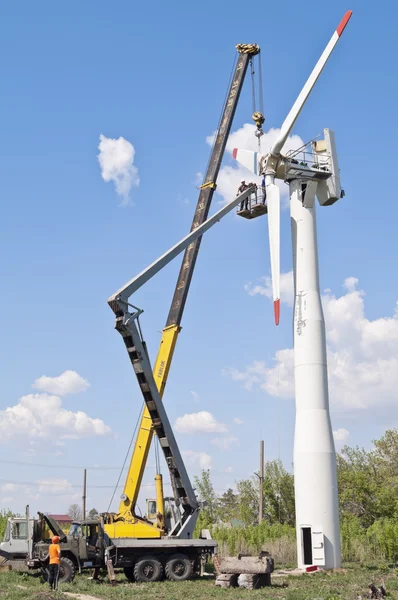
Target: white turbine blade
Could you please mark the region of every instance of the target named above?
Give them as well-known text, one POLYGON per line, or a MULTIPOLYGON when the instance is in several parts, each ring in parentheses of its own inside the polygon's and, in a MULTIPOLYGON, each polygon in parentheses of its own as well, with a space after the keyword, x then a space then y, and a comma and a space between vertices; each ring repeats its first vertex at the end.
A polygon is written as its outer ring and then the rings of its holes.
POLYGON ((272 284, 274 308, 275 324, 278 325, 280 316, 280 191, 278 186, 272 183, 267 185, 266 187, 268 214, 269 244, 270 242, 270 257, 272 284))
POLYGON ((352 10, 348 10, 345 14, 339 25, 335 31, 321 56, 287 116, 282 126, 281 131, 271 150, 271 154, 275 155, 279 155, 298 116, 315 84, 330 56, 349 20, 352 14, 352 10))
POLYGON ((233 158, 256 175, 259 175, 259 167, 258 152, 251 151, 249 150, 233 148, 233 158))

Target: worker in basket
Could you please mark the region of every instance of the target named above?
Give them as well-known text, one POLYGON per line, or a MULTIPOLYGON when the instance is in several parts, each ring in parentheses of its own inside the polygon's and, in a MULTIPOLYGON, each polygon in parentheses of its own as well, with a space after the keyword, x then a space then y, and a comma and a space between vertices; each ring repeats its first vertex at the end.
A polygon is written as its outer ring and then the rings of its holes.
POLYGON ((59 536, 54 536, 52 539, 52 543, 49 547, 49 576, 48 580, 49 584, 51 590, 57 590, 58 586, 58 583, 60 567, 61 549, 59 543, 60 539, 59 536))
MULTIPOLYGON (((239 188, 238 188, 236 196, 238 196, 241 194, 251 186, 244 181, 246 180, 241 180, 241 182, 239 188)), ((240 211, 244 210, 242 209, 248 210, 248 205, 249 197, 248 197, 242 201, 240 205, 240 211)))
POLYGON ((266 202, 266 190, 265 179, 265 175, 263 175, 262 182, 261 181, 262 199, 262 204, 265 204, 266 202))

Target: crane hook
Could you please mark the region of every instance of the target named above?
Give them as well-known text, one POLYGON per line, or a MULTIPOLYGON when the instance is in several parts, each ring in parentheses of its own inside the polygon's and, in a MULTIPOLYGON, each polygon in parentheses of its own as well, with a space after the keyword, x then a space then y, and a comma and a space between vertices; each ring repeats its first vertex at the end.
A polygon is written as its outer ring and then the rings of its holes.
POLYGON ((257 111, 253 113, 252 118, 256 125, 257 129, 255 133, 255 136, 259 138, 264 134, 262 127, 262 126, 265 121, 265 119, 262 113, 258 111, 257 111))

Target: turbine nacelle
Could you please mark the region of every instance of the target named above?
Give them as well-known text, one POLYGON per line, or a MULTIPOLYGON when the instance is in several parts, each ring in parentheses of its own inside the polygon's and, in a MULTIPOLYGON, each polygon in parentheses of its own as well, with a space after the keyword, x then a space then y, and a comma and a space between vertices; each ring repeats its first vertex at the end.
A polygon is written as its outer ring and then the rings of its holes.
POLYGON ((264 155, 257 152, 241 149, 234 149, 233 156, 238 162, 250 170, 256 175, 272 175, 276 178, 288 183, 294 179, 312 180, 318 182, 317 195, 320 206, 328 206, 334 204, 341 196, 340 176, 334 132, 326 128, 324 132, 324 138, 313 140, 294 151, 290 151, 285 155, 274 156, 270 152, 264 155))
POLYGON ((321 182, 328 180, 326 187, 328 199, 322 195, 319 199, 320 206, 328 206, 340 198, 341 191, 340 184, 340 172, 338 164, 335 138, 334 133, 331 129, 323 129, 324 139, 314 139, 296 150, 291 150, 285 155, 273 156, 270 151, 266 154, 240 148, 234 148, 232 154, 236 161, 255 175, 271 175, 287 183, 293 179, 312 179, 321 182))
POLYGON ((243 166, 259 177, 260 176, 266 174, 270 174, 281 180, 285 180, 285 166, 284 161, 285 157, 282 155, 274 156, 270 153, 263 155, 258 152, 242 149, 235 148, 232 153, 234 158, 243 166))

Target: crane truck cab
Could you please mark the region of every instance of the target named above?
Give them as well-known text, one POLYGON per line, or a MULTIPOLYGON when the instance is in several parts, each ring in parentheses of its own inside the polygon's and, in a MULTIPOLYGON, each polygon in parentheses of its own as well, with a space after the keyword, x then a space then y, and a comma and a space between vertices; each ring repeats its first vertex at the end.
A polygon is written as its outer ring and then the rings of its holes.
POLYGON ((73 580, 77 571, 87 568, 98 568, 105 565, 106 548, 110 545, 110 541, 104 530, 102 520, 87 520, 72 523, 70 530, 66 534, 54 519, 42 513, 38 513, 39 519, 23 517, 10 518, 7 523, 4 539, 0 544, 0 556, 14 571, 41 570, 44 578, 48 576, 47 569, 49 561, 49 547, 54 535, 59 536, 61 549, 60 582, 67 583, 73 580))
MULTIPOLYGON (((39 513, 40 520, 46 524, 52 535, 60 537, 61 559, 59 583, 69 583, 74 579, 76 572, 86 568, 95 569, 104 565, 105 549, 110 540, 104 535, 102 519, 85 520, 72 523, 70 530, 66 534, 61 528, 56 521, 47 515, 39 513)), ((47 578, 47 569, 49 561, 49 547, 51 543, 51 538, 41 540, 34 544, 31 557, 27 562, 28 566, 33 569, 40 568, 45 579, 47 578)))
POLYGON ((26 560, 29 554, 30 546, 32 541, 40 538, 40 523, 35 519, 26 519, 26 517, 10 517, 7 522, 3 539, 0 543, 0 558, 2 562, 9 565, 12 569, 20 571, 27 570, 26 560))
MULTIPOLYGON (((176 504, 174 497, 170 496, 166 496, 163 498, 164 508, 164 528, 165 532, 169 532, 173 530, 176 525, 180 523, 183 515, 180 509, 176 504)), ((150 498, 146 500, 146 510, 145 519, 156 525, 159 521, 159 512, 157 506, 157 498, 150 498)))

